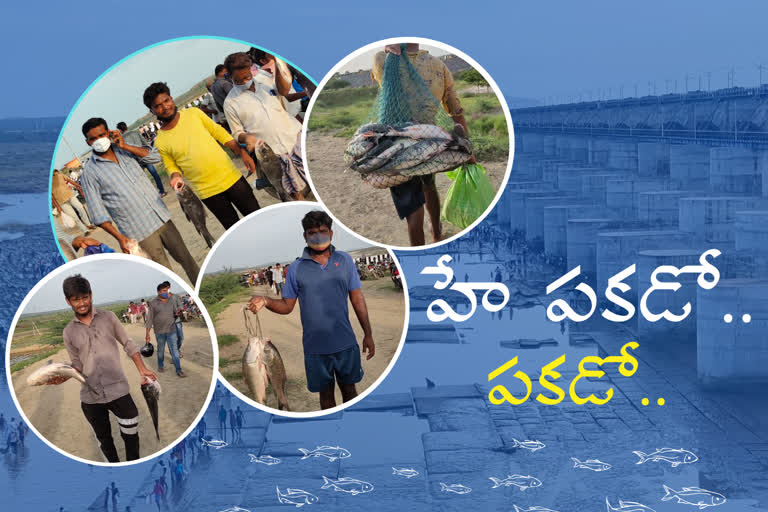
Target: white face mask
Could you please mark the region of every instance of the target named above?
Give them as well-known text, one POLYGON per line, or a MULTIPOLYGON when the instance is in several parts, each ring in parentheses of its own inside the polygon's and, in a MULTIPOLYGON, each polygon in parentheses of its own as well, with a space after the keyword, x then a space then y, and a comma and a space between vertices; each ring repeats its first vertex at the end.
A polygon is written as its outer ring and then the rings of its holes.
POLYGON ((110 139, 107 137, 103 137, 96 140, 92 143, 92 149, 98 153, 103 153, 109 150, 111 143, 110 139))
POLYGON ((235 84, 234 87, 238 88, 240 91, 244 91, 250 89, 253 84, 253 78, 247 82, 243 84, 239 85, 235 84))

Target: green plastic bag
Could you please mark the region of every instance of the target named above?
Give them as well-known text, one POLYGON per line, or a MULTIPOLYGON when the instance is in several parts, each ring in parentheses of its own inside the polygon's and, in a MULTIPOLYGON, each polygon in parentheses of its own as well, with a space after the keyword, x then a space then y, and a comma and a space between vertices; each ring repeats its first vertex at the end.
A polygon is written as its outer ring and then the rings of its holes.
POLYGON ((478 164, 467 164, 445 174, 454 181, 446 196, 441 215, 442 219, 462 229, 466 228, 478 219, 490 206, 495 196, 495 192, 487 176, 484 168, 478 164))

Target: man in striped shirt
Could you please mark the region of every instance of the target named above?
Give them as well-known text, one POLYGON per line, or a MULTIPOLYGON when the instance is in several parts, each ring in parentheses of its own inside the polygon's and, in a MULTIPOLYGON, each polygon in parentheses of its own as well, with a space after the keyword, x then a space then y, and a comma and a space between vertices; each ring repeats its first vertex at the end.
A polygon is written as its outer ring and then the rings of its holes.
POLYGON ((82 131, 88 145, 92 147, 93 154, 84 167, 80 180, 93 223, 98 225, 118 241, 123 252, 128 253, 128 242, 133 238, 148 253, 151 259, 170 269, 170 265, 165 250, 181 265, 192 283, 196 282, 199 268, 170 217, 170 213, 158 193, 146 178, 140 164, 155 164, 161 161, 156 149, 145 146, 140 147, 127 144, 118 130, 110 131, 105 120, 101 118, 91 118, 83 124, 82 131))

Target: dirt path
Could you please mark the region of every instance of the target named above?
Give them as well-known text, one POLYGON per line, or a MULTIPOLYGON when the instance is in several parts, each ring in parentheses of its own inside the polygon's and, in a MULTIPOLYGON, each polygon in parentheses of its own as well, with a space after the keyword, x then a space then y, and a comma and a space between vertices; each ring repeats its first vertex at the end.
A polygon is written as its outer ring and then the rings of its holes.
MULTIPOLYGON (((182 368, 188 377, 183 379, 176 376, 167 349, 165 359, 166 372, 157 374, 162 388, 159 409, 159 420, 160 441, 157 441, 149 411, 140 389, 140 383, 134 362, 122 353, 122 366, 130 384, 130 393, 139 411, 139 432, 142 457, 153 454, 170 444, 190 426, 203 406, 214 374, 211 340, 207 329, 198 322, 184 324, 184 334, 182 368)), ((26 377, 47 362, 41 361, 14 373, 12 379, 18 400, 27 417, 41 434, 64 451, 83 458, 101 462, 103 458, 90 426, 81 412, 79 395, 80 387, 75 381, 68 381, 58 386, 46 386, 32 387, 26 385, 26 377)), ((121 461, 125 460, 124 447, 115 418, 111 415, 113 436, 121 461)), ((131 338, 138 343, 144 343, 144 324, 125 325, 131 338)), ((56 362, 69 362, 67 351, 63 349, 50 358, 56 362)), ((145 364, 153 371, 157 371, 157 357, 144 358, 145 364)), ((157 345, 152 334, 153 344, 157 345)))
MULTIPOLYGON (((404 318, 404 298, 402 292, 396 290, 389 279, 381 279, 374 281, 363 281, 363 290, 367 303, 376 349, 375 357, 367 362, 363 354, 364 379, 357 387, 359 394, 369 387, 383 372, 393 357, 401 338, 404 318)), ((314 411, 319 409, 319 394, 309 392, 306 387, 300 311, 298 306, 287 316, 277 315, 265 310, 259 314, 264 335, 270 337, 282 356, 288 378, 286 391, 292 411, 314 411)), ((217 335, 234 334, 239 341, 227 346, 220 346, 221 375, 247 396, 251 396, 242 378, 242 357, 247 343, 241 308, 243 304, 237 303, 230 306, 219 315, 215 323, 217 335)), ((350 319, 358 341, 362 340, 362 331, 350 304, 350 319)), ((267 395, 267 405, 276 409, 276 399, 270 389, 267 395)), ((253 295, 265 295, 268 288, 260 286, 253 289, 253 295)), ((341 404, 341 396, 337 389, 337 404, 341 404)))
MULTIPOLYGON (((209 250, 202 236, 198 234, 192 223, 187 220, 174 193, 170 192, 163 199, 170 212, 172 220, 178 229, 190 252, 200 266, 202 264, 209 250)), ((96 228, 88 236, 97 240, 109 246, 115 251, 120 252, 119 244, 113 237, 100 228, 96 228)), ((204 207, 206 214, 206 224, 212 236, 217 239, 225 232, 224 228, 212 214, 204 207)), ((279 201, 263 190, 255 190, 255 195, 261 208, 279 202, 279 201)), ((171 270, 188 282, 188 277, 179 264, 169 256, 171 264, 171 270)), ((245 176, 245 169, 241 161, 236 158, 235 164, 245 176)), ((165 175, 162 175, 166 192, 171 190, 165 175)), ((66 229, 67 233, 75 236, 79 234, 76 228, 66 229)), ((252 185, 256 175, 247 178, 248 183, 252 185)), ((77 257, 82 256, 84 251, 80 250, 77 257)), ((61 224, 56 221, 57 228, 61 229, 61 224)), ((148 174, 146 179, 151 179, 148 174)), ((194 287, 196 283, 190 283, 194 287)))
MULTIPOLYGON (((351 230, 376 242, 399 246, 409 246, 406 223, 397 216, 389 189, 377 189, 362 182, 358 174, 345 168, 343 156, 348 140, 345 138, 308 132, 307 144, 308 172, 321 200, 332 213, 351 230)), ((480 162, 484 167, 495 190, 499 188, 506 170, 506 162, 480 162)), ((437 173, 436 178, 437 187, 442 202, 453 182, 443 173, 437 173)), ((443 237, 447 238, 456 234, 462 230, 448 223, 443 221, 443 237)), ((432 243, 430 223, 426 215, 425 226, 426 243, 432 243)))

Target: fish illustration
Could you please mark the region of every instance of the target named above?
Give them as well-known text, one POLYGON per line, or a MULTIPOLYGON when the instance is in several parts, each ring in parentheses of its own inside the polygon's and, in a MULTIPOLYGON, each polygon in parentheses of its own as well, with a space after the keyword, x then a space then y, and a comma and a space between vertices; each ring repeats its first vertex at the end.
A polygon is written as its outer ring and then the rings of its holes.
POLYGON ((513 447, 526 449, 534 452, 541 449, 546 447, 545 443, 535 440, 526 440, 522 442, 518 440, 513 438, 513 447))
POLYGON ((663 448, 659 449, 657 448, 655 452, 648 454, 641 451, 634 451, 632 452, 640 458, 635 464, 642 464, 648 461, 658 462, 662 461, 670 463, 674 468, 682 464, 689 464, 698 461, 698 457, 693 453, 687 450, 681 449, 663 448))
POLYGON ((250 458, 250 463, 259 463, 267 465, 275 465, 280 463, 281 461, 280 459, 267 455, 257 456, 253 454, 248 454, 250 458))
POLYGON ((290 504, 294 505, 298 508, 304 505, 316 503, 319 499, 317 496, 300 489, 287 488, 283 494, 276 485, 277 497, 280 504, 290 504))
POLYGON ((140 387, 150 413, 156 433, 157 440, 159 440, 159 430, 158 426, 159 412, 159 400, 161 389, 159 382, 145 377, 140 387))
POLYGON ((607 497, 606 498, 606 508, 607 512, 655 512, 653 509, 637 502, 618 500, 619 507, 615 507, 611 506, 607 497))
POLYGON ((525 509, 523 509, 517 506, 518 505, 513 505, 515 512, 558 512, 558 511, 543 507, 539 506, 535 506, 525 509))
POLYGON ((461 484, 446 484, 440 481, 441 491, 444 492, 451 492, 457 494, 466 494, 471 493, 472 489, 468 487, 461 484))
POLYGON ((220 449, 225 447, 228 446, 228 443, 224 441, 215 439, 209 439, 203 438, 201 443, 205 446, 211 447, 216 449, 220 449))
POLYGON ((528 476, 518 475, 510 475, 504 479, 500 479, 492 477, 488 477, 494 484, 492 488, 496 488, 502 486, 508 486, 513 485, 517 487, 522 491, 524 491, 529 488, 533 488, 541 486, 542 482, 536 478, 529 475, 528 476))
POLYGON ((250 512, 250 510, 242 508, 237 506, 233 506, 218 512, 250 512))
POLYGON ((411 468, 398 468, 392 467, 393 471, 393 475, 403 476, 407 478, 411 478, 419 475, 419 472, 411 468))
POLYGON ((678 503, 693 505, 698 506, 700 510, 708 507, 721 505, 727 501, 725 497, 719 493, 696 487, 684 487, 679 492, 665 485, 663 485, 666 494, 660 500, 667 501, 677 497, 678 503))
POLYGON ((588 459, 583 462, 572 456, 570 460, 574 461, 574 468, 578 468, 591 470, 597 472, 605 471, 611 469, 612 466, 610 464, 600 461, 596 459, 588 459))
POLYGON ((310 450, 299 448, 299 450, 303 455, 302 460, 312 457, 326 457, 329 461, 333 461, 350 457, 351 453, 347 450, 338 446, 324 446, 317 446, 315 450, 310 450))
POLYGON ((343 477, 336 480, 323 476, 324 483, 321 489, 332 489, 338 492, 343 492, 354 495, 370 492, 375 489, 371 483, 356 479, 347 477, 343 477))

